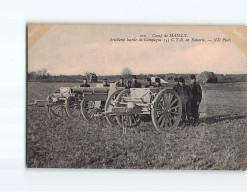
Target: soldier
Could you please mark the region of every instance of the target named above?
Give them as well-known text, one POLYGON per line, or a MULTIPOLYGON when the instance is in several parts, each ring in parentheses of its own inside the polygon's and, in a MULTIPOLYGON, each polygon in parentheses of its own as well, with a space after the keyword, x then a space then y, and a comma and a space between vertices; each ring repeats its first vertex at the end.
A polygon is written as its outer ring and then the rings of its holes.
POLYGON ((87 83, 87 79, 85 78, 83 78, 83 84, 80 85, 80 87, 89 87, 91 86, 87 83))
POLYGON ((136 75, 132 75, 132 79, 131 88, 142 88, 141 84, 138 82, 137 83, 137 79, 136 75))
POLYGON ((116 86, 119 87, 123 87, 127 88, 127 86, 124 82, 124 78, 122 77, 121 76, 119 80, 116 84, 116 86))
POLYGON ((160 78, 155 78, 155 87, 162 87, 161 83, 160 78))
POLYGON ((128 80, 127 83, 127 87, 128 89, 131 88, 132 81, 128 80))
POLYGON ((190 123, 191 117, 190 119, 191 115, 191 90, 190 86, 186 85, 185 86, 185 81, 183 77, 179 77, 178 82, 179 80, 179 84, 177 88, 177 92, 180 97, 182 101, 182 118, 181 116, 182 121, 182 125, 185 125, 186 119, 186 115, 187 117, 187 119, 190 123))
POLYGON ((179 84, 178 77, 174 77, 174 83, 175 83, 173 87, 173 90, 177 92, 177 90, 179 86, 179 84))
POLYGON ((103 79, 103 87, 109 87, 110 85, 108 83, 107 79, 103 79))
POLYGON ((148 83, 145 87, 146 88, 153 88, 154 86, 152 83, 150 78, 148 78, 146 79, 148 83))
POLYGON ((193 125, 198 125, 199 119, 199 105, 202 99, 202 91, 201 87, 197 82, 196 84, 196 79, 195 75, 191 75, 191 91, 192 95, 191 102, 191 114, 193 125))

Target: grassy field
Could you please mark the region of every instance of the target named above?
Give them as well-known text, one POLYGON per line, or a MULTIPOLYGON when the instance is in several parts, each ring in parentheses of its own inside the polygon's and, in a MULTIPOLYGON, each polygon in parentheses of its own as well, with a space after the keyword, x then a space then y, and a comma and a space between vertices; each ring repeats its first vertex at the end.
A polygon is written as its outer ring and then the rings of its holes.
MULTIPOLYGON (((53 168, 57 167, 66 168, 121 168, 154 169, 247 169, 246 139, 247 127, 247 83, 229 83, 227 84, 209 84, 203 85, 203 99, 200 110, 202 112, 199 125, 195 127, 190 126, 180 127, 172 131, 157 133, 151 122, 142 122, 138 127, 127 130, 127 134, 123 134, 122 130, 119 126, 111 127, 104 121, 98 121, 95 123, 88 123, 81 118, 72 119, 68 118, 64 118, 48 117, 45 108, 27 107, 27 146, 26 150, 27 160, 27 167, 48 167, 53 168)), ((61 86, 73 86, 76 84, 70 83, 28 83, 28 92, 27 97, 29 103, 37 99, 44 99, 53 91, 61 86)))

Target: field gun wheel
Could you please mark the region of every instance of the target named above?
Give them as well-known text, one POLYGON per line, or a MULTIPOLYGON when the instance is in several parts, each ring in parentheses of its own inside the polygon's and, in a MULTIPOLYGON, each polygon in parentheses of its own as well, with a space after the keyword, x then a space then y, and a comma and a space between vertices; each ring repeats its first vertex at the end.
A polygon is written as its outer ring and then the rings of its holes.
MULTIPOLYGON (((124 124, 125 127, 133 127, 138 126, 141 122, 141 120, 140 115, 136 114, 133 114, 129 115, 117 115, 116 118, 118 124, 119 124, 122 128, 124 124)), ((119 107, 126 107, 126 103, 123 98, 124 97, 130 97, 130 90, 128 89, 124 89, 126 90, 121 91, 117 97, 116 101, 116 105, 119 107)))
POLYGON ((47 106, 48 112, 52 115, 57 117, 61 117, 68 116, 67 109, 66 111, 65 105, 65 101, 58 101, 60 94, 60 89, 56 89, 58 90, 53 91, 53 93, 47 97, 47 100, 55 103, 47 106))
POLYGON ((68 116, 68 114, 64 105, 51 105, 53 106, 49 106, 49 112, 53 115, 57 117, 61 117, 68 116))
POLYGON ((65 103, 65 107, 69 117, 73 118, 80 117, 80 103, 82 103, 75 98, 76 97, 71 96, 67 98, 65 103))
POLYGON ((90 101, 82 100, 80 107, 80 109, 81 113, 85 120, 87 120, 89 122, 93 121, 97 118, 95 116, 98 112, 98 108, 95 107, 95 101, 90 101))
POLYGON ((174 90, 168 89, 164 89, 159 92, 153 101, 153 107, 151 110, 151 114, 153 123, 157 131, 171 130, 177 127, 181 119, 182 111, 182 104, 181 100, 179 96, 174 90))
POLYGON ((115 102, 117 97, 121 91, 122 90, 118 90, 114 92, 114 94, 113 92, 109 98, 108 96, 108 98, 105 105, 105 112, 106 112, 105 116, 107 120, 107 122, 111 125, 118 124, 117 122, 116 115, 113 115, 106 113, 110 111, 109 110, 115 106, 115 102))

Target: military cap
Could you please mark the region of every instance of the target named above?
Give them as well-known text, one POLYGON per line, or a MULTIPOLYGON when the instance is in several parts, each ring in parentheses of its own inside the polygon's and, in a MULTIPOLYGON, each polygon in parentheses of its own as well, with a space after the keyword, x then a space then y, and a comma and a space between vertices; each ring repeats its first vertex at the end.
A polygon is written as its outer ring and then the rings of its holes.
POLYGON ((190 78, 192 79, 196 79, 195 75, 191 75, 190 78))
POLYGON ((184 83, 185 81, 186 80, 182 77, 180 77, 178 78, 179 82, 180 82, 184 83))
POLYGON ((145 80, 150 81, 151 81, 151 78, 148 78, 145 80))
POLYGON ((83 80, 87 80, 87 78, 83 78, 83 80))
POLYGON ((137 76, 136 75, 132 75, 132 79, 137 79, 137 76))
POLYGON ((178 77, 174 77, 174 81, 177 82, 178 82, 178 77))
POLYGON ((160 82, 160 78, 155 78, 155 82, 160 82))

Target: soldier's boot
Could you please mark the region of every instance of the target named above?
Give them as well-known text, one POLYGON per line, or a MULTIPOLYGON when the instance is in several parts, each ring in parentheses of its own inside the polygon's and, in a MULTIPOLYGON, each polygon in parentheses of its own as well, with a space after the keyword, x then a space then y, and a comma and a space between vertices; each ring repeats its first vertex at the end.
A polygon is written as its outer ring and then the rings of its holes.
POLYGON ((189 123, 189 125, 193 125, 194 123, 194 119, 191 115, 188 119, 189 123))
POLYGON ((181 127, 185 127, 186 125, 186 121, 183 121, 181 120, 178 126, 181 127))
POLYGON ((197 126, 199 123, 199 117, 195 116, 193 116, 191 120, 191 124, 194 126, 197 126))
POLYGON ((197 126, 199 123, 199 113, 198 115, 194 117, 194 126, 197 126))
POLYGON ((179 126, 183 126, 181 127, 185 126, 185 121, 186 117, 184 113, 182 113, 181 120, 179 124, 179 126))

